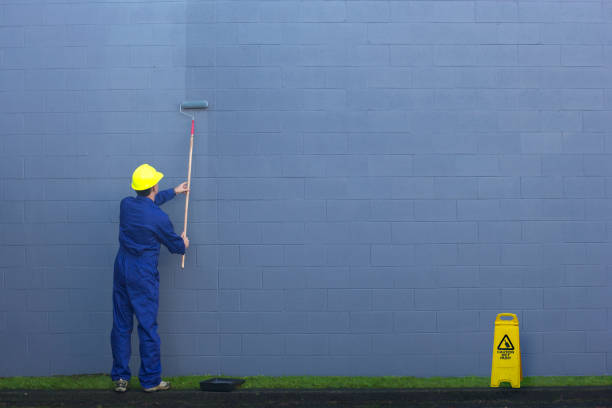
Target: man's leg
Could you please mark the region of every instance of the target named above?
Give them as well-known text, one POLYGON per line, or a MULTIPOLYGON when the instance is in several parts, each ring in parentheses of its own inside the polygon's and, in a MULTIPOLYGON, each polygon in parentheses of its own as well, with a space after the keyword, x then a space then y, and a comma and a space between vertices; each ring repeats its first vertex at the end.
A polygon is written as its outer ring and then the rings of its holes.
POLYGON ((122 270, 120 265, 116 261, 115 266, 113 289, 113 327, 111 333, 111 342, 113 358, 113 365, 111 373, 111 377, 114 382, 120 379, 130 380, 131 376, 129 365, 131 354, 131 335, 133 327, 133 309, 127 291, 125 279, 125 271, 122 270))
POLYGON ((152 276, 130 283, 130 291, 134 312, 138 321, 138 328, 141 363, 139 374, 140 383, 144 389, 159 386, 161 379, 160 340, 157 330, 158 297, 159 289, 159 282, 152 276))

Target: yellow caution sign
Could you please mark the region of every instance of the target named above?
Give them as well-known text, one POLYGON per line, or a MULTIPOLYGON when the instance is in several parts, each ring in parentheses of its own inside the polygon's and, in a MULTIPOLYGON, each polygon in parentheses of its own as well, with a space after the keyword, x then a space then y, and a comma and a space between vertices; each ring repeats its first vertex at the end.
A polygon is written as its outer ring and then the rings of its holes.
POLYGON ((519 328, 518 318, 515 314, 509 313, 502 313, 497 315, 495 323, 492 364, 491 379, 490 387, 499 387, 500 383, 507 382, 511 384, 512 388, 520 388, 520 383, 523 377, 520 351, 519 328))

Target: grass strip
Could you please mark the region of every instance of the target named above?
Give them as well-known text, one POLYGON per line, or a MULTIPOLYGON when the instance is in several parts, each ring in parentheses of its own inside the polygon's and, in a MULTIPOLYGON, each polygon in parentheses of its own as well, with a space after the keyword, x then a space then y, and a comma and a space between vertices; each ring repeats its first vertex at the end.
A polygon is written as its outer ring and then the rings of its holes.
MULTIPOLYGON (((390 376, 370 377, 324 376, 286 376, 282 377, 260 376, 241 377, 246 380, 241 389, 265 388, 270 389, 304 389, 349 388, 361 389, 376 388, 484 388, 489 387, 489 377, 431 377, 427 378, 390 376)), ((86 375, 38 377, 10 377, 0 378, 0 389, 111 389, 113 385, 108 375, 100 374, 86 375)), ((612 376, 557 376, 543 377, 525 377, 521 387, 558 387, 581 386, 612 386, 612 376)), ((194 376, 163 377, 171 382, 174 389, 198 389, 200 381, 215 377, 210 375, 194 376)), ((133 378, 130 382, 130 388, 141 388, 137 378, 133 378)))

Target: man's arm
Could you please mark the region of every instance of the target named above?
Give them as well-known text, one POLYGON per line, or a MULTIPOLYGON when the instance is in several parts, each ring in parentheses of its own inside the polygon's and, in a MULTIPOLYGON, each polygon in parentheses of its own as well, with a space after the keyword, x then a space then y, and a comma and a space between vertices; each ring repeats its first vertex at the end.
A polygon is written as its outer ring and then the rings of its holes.
POLYGON ((154 203, 159 206, 163 204, 169 200, 173 198, 178 194, 184 194, 188 191, 186 182, 185 182, 173 188, 161 191, 156 195, 154 203))
POLYGON ((155 201, 154 199, 155 204, 159 206, 163 204, 169 200, 175 197, 175 190, 172 188, 169 189, 161 191, 155 196, 155 201))
POLYGON ((157 226, 156 234, 160 242, 167 247, 170 252, 176 254, 184 254, 186 249, 185 240, 180 236, 175 233, 173 226, 168 216, 164 213, 157 226))

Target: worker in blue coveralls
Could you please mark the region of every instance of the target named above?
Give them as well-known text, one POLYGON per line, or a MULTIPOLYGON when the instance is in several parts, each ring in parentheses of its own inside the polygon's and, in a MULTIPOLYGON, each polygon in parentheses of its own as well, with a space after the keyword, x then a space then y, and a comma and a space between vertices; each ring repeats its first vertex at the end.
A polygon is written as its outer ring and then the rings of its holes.
POLYGON ((133 327, 133 315, 137 317, 141 361, 139 380, 145 392, 152 392, 170 389, 170 383, 161 380, 160 339, 157 332, 157 320, 159 285, 158 258, 161 244, 165 245, 172 254, 184 254, 189 245, 189 240, 184 234, 180 236, 175 233, 169 217, 159 206, 179 194, 188 192, 187 183, 183 183, 172 189, 159 191, 158 183, 164 175, 148 164, 143 164, 134 171, 132 177, 132 188, 136 190, 137 196, 124 198, 120 205, 120 222, 119 239, 120 245, 114 265, 113 300, 113 326, 111 334, 111 342, 113 358, 111 377, 115 384, 115 392, 125 392, 131 377, 129 363, 131 352, 131 335, 133 327))

